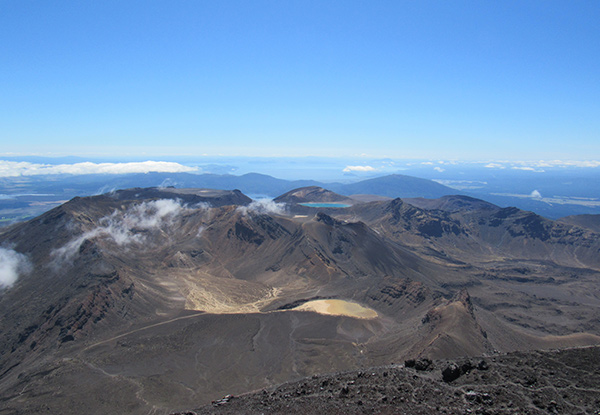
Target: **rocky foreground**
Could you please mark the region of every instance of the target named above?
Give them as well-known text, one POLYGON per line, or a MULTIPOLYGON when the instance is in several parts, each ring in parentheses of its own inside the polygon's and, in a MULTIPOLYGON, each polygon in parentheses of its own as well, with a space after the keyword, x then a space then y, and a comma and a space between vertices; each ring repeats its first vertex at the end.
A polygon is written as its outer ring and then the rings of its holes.
POLYGON ((217 400, 211 405, 191 411, 175 413, 176 415, 193 414, 312 414, 316 413, 331 414, 501 414, 600 414, 600 347, 588 347, 553 351, 516 352, 479 358, 431 361, 427 359, 415 360, 373 369, 318 376, 237 397, 229 396, 217 400))

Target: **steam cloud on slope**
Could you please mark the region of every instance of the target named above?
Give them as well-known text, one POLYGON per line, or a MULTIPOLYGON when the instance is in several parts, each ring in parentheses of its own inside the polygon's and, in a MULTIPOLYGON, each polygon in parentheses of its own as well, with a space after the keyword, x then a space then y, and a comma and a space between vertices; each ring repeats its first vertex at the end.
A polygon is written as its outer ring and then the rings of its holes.
MULTIPOLYGON (((162 199, 142 203, 131 207, 124 212, 116 211, 111 215, 100 220, 101 226, 84 233, 53 252, 58 265, 73 258, 85 240, 97 237, 111 238, 119 246, 125 246, 131 244, 141 244, 145 242, 143 233, 137 232, 159 228, 168 224, 177 216, 191 209, 182 205, 180 200, 162 199)), ((206 210, 208 204, 200 204, 195 207, 206 210)))
POLYGON ((247 206, 240 206, 236 209, 241 212, 245 215, 251 212, 262 214, 274 213, 275 214, 285 214, 285 203, 277 203, 270 199, 266 198, 264 199, 258 199, 254 200, 247 206))
POLYGON ((18 277, 31 271, 31 265, 26 256, 11 249, 0 248, 0 288, 6 288, 12 286, 16 281, 18 277))

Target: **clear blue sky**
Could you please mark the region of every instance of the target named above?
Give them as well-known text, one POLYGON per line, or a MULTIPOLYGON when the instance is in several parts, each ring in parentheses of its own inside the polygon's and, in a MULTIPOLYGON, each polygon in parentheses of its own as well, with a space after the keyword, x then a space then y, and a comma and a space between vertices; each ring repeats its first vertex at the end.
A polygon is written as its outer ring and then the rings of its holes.
POLYGON ((399 1, 108 1, 54 1, 0 0, 0 154, 113 155, 147 155, 157 160, 162 155, 296 155, 353 156, 361 154, 402 158, 515 159, 600 159, 600 1, 399 1))

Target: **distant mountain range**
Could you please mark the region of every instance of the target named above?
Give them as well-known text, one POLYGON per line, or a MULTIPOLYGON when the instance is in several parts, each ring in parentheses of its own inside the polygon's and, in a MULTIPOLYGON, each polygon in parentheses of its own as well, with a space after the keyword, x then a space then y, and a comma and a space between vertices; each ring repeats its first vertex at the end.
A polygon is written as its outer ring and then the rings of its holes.
POLYGON ((95 195, 119 189, 138 187, 206 188, 232 190, 237 189, 252 197, 276 197, 294 189, 310 186, 323 187, 340 194, 365 201, 375 200, 374 195, 383 198, 415 198, 434 199, 448 195, 466 195, 482 199, 503 207, 515 206, 554 219, 566 216, 586 214, 600 214, 600 206, 591 198, 562 199, 558 197, 543 199, 522 195, 486 193, 481 190, 461 191, 443 185, 431 180, 396 174, 369 179, 353 183, 328 183, 311 180, 285 180, 262 174, 250 173, 239 176, 234 175, 175 173, 146 173, 115 175, 104 174, 82 175, 26 176, 0 179, 0 225, 5 225, 12 222, 32 218, 74 197, 95 195))
POLYGON ((88 175, 32 176, 0 179, 0 219, 4 225, 16 220, 24 220, 38 215, 74 197, 96 195, 119 189, 142 187, 209 188, 214 189, 232 190, 237 189, 250 196, 275 197, 294 189, 309 186, 317 186, 324 187, 344 195, 364 194, 377 195, 388 197, 413 197, 436 198, 444 195, 457 194, 456 190, 429 180, 400 175, 392 175, 351 184, 333 183, 324 183, 310 180, 288 181, 261 174, 251 173, 240 176, 230 175, 175 173, 147 173, 143 174, 109 175, 88 175))
POLYGON ((258 194, 275 197, 293 189, 309 186, 323 187, 346 196, 357 194, 374 194, 393 198, 400 197, 413 197, 436 198, 446 195, 461 194, 456 190, 427 179, 395 174, 348 184, 336 183, 326 183, 308 180, 291 181, 279 179, 266 175, 255 173, 249 173, 241 176, 205 174, 198 175, 186 173, 169 174, 159 173, 150 173, 131 175, 110 181, 106 184, 113 184, 119 188, 156 186, 161 184, 174 186, 180 188, 208 188, 230 190, 237 189, 246 194, 253 195, 258 194))

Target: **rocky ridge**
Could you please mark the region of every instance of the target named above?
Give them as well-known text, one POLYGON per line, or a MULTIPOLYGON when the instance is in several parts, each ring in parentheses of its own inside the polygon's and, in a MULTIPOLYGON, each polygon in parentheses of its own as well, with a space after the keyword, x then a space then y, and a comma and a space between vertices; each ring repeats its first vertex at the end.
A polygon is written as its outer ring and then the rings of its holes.
POLYGON ((178 412, 173 415, 258 413, 269 414, 398 414, 479 414, 483 415, 534 414, 600 414, 600 347, 528 352, 517 352, 451 360, 418 359, 376 368, 317 376, 240 396, 229 396, 192 411, 178 412))

